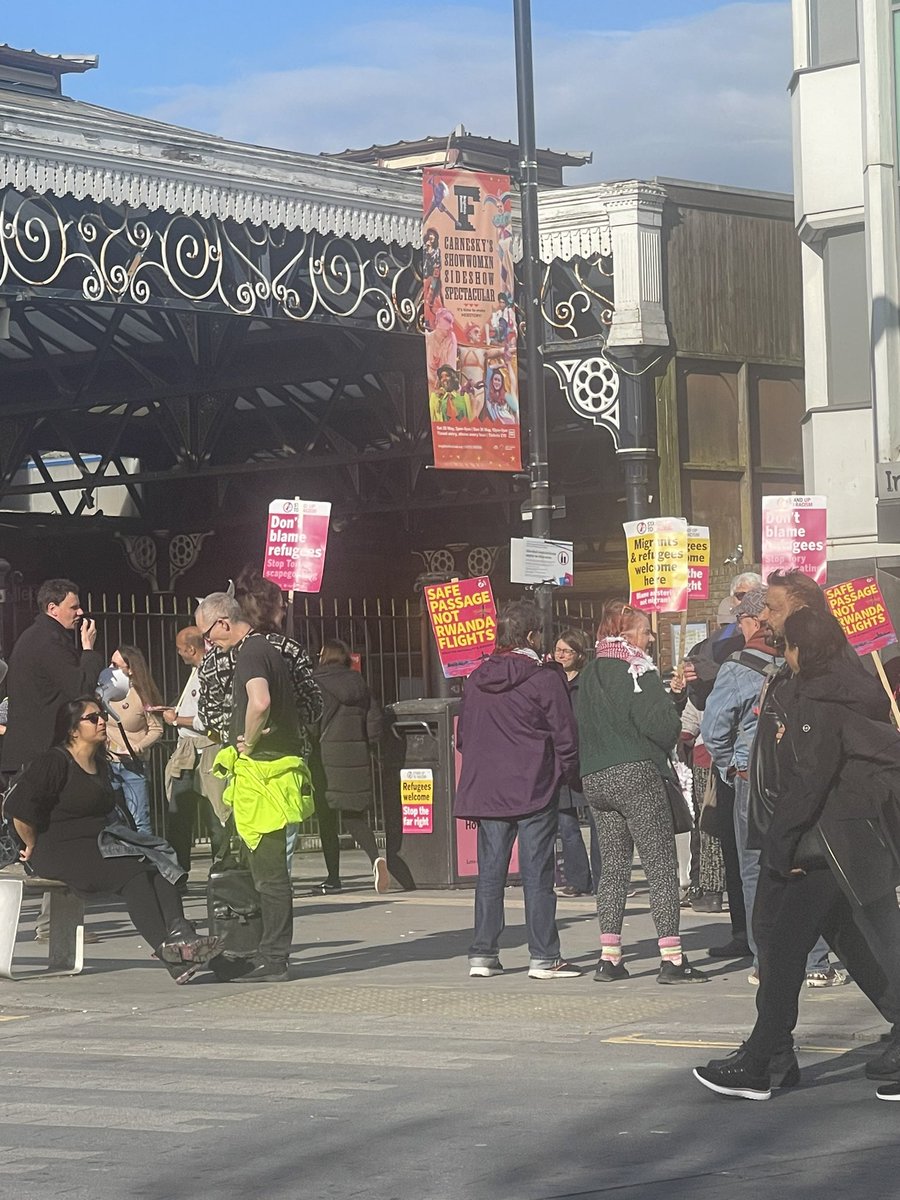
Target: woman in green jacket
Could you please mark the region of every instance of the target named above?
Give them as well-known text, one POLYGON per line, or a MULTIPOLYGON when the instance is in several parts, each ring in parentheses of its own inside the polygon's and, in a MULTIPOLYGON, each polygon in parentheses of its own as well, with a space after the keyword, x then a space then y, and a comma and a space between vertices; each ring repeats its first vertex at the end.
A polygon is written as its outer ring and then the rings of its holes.
POLYGON ((576 705, 584 795, 595 816, 602 866, 597 895, 601 956, 594 978, 599 982, 611 982, 629 977, 622 960, 621 934, 634 850, 636 845, 649 885, 651 914, 657 930, 661 960, 658 983, 705 982, 708 977, 691 966, 682 952, 679 930, 679 886, 673 822, 663 777, 676 778, 669 759, 680 734, 680 719, 647 652, 653 640, 648 614, 617 601, 606 607, 598 630, 597 657, 582 670, 576 705))

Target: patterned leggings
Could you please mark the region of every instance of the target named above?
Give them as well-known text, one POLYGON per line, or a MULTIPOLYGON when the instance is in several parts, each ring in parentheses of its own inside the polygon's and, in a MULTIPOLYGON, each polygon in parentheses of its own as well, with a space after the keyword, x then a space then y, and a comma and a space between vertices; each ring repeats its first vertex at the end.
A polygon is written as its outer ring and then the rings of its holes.
MULTIPOLYGON (((699 830, 700 860, 698 885, 703 893, 721 893, 725 891, 725 873, 721 842, 718 838, 699 830)), ((699 821, 699 805, 702 800, 712 768, 695 767, 693 769, 693 785, 695 814, 699 821)))
POLYGON ((584 797, 594 812, 602 865, 596 900, 601 933, 621 934, 634 850, 636 845, 646 875, 649 888, 651 914, 659 938, 677 937, 679 933, 679 894, 678 871, 671 811, 663 783, 656 767, 650 761, 613 766, 583 778, 584 797))

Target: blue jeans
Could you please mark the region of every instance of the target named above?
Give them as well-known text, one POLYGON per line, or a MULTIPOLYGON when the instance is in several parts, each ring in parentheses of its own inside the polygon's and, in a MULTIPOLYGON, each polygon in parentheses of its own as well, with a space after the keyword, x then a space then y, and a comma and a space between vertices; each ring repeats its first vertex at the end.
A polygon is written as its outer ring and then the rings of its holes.
MULTIPOLYGON (((760 871, 760 852, 747 848, 748 834, 748 819, 750 782, 736 775, 733 780, 735 788, 734 817, 735 835, 740 863, 743 897, 748 918, 747 925, 747 936, 754 959, 754 966, 758 966, 758 952, 753 930, 752 917, 760 871)), ((829 947, 821 935, 807 958, 806 972, 822 972, 829 968, 829 947)))
POLYGON ((129 770, 117 761, 111 761, 110 768, 113 779, 122 789, 126 805, 139 832, 152 833, 148 782, 145 776, 129 770))
POLYGON ((558 833, 561 840, 565 878, 567 885, 582 893, 591 893, 591 872, 589 862, 582 835, 578 809, 560 809, 558 815, 558 833))
POLYGON ((557 805, 551 804, 547 808, 520 818, 478 820, 477 844, 479 873, 475 893, 475 928, 469 959, 470 965, 492 965, 498 960, 499 938, 505 927, 504 910, 504 892, 513 845, 518 835, 519 867, 523 885, 530 967, 553 966, 560 958, 560 944, 556 921, 556 896, 554 890, 554 850, 558 817, 557 805))

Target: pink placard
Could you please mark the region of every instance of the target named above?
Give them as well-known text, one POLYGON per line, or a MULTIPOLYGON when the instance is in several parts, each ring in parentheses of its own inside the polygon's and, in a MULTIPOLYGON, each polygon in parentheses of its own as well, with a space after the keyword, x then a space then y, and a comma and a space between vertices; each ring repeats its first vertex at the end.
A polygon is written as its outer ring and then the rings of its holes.
POLYGON ((468 676, 494 650, 496 635, 496 608, 489 579, 486 576, 426 586, 424 592, 444 676, 448 678, 468 676))
POLYGON ((848 640, 859 655, 875 652, 897 642, 898 638, 876 579, 871 577, 862 577, 825 589, 825 594, 834 615, 840 623, 848 640))
POLYGON ((263 576, 287 592, 320 592, 326 555, 331 503, 283 499, 270 502, 263 570, 263 576))
POLYGON ((827 580, 827 528, 826 499, 822 496, 767 496, 762 500, 762 572, 764 579, 773 571, 798 570, 808 575, 822 587, 827 580))

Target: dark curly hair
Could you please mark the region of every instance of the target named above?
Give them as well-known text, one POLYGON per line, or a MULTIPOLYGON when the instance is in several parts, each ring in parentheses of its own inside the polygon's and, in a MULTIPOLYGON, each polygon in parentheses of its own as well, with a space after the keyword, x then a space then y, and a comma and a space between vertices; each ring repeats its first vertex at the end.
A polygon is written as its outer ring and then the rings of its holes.
POLYGON ((823 613, 811 607, 802 607, 787 615, 784 624, 784 642, 798 651, 800 673, 809 677, 825 674, 832 662, 844 653, 848 643, 840 624, 831 613, 823 613))

